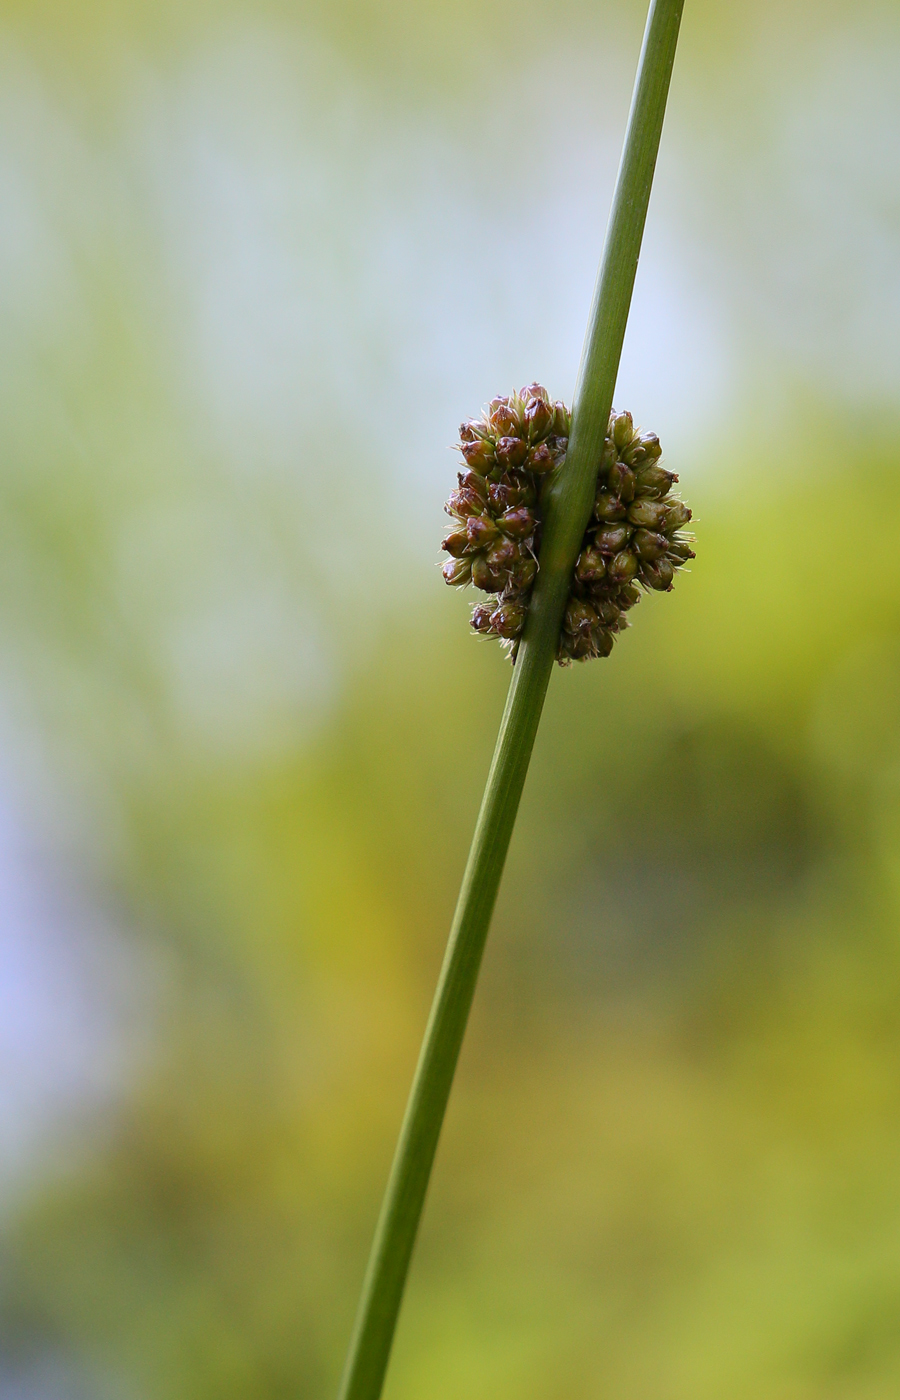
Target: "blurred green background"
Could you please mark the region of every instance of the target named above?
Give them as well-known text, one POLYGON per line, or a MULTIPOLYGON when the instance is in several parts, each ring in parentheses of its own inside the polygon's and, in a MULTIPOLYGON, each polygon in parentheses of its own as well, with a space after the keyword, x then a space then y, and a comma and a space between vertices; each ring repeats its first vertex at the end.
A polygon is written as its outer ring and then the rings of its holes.
MULTIPOLYGON (((367 1251, 509 677, 499 650, 466 633, 467 600, 444 589, 436 565, 456 424, 494 394, 536 378, 570 399, 645 14, 637 2, 339 0, 335 3, 5 0, 0 23, 0 1400, 321 1400, 334 1395, 367 1251)), ((385 1395, 397 1400, 884 1400, 900 1392, 900 168, 900 12, 895 5, 689 0, 616 404, 657 432, 695 510, 699 560, 670 598, 648 598, 610 660, 555 674, 434 1179, 385 1395)))

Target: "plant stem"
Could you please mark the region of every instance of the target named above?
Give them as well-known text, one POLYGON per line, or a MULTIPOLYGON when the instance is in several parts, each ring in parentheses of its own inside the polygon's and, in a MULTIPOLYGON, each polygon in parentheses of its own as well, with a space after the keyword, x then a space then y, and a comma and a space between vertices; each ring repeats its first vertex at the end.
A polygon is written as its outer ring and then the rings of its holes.
POLYGON ((552 668, 574 563, 592 509, 598 464, 607 430, 652 183, 684 0, 652 0, 648 19, 608 229, 573 404, 573 420, 565 463, 549 493, 540 565, 437 988, 375 1236, 340 1393, 340 1400, 379 1400, 420 1217, 490 923, 552 668))

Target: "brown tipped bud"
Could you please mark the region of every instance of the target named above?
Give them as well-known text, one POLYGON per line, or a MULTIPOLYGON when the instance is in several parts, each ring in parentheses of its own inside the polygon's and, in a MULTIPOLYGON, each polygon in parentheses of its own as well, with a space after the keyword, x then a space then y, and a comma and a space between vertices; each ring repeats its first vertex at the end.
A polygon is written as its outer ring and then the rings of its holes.
POLYGON ((601 552, 596 548, 588 548, 582 552, 577 561, 575 568, 575 577, 581 584, 593 584, 602 581, 606 573, 606 562, 601 552))
POLYGON ((620 498, 605 491, 601 491, 596 494, 594 513, 596 518, 601 521, 610 522, 619 521, 625 518, 627 508, 620 498))
POLYGON ((554 409, 545 399, 532 399, 526 406, 524 416, 529 439, 533 442, 543 439, 551 430, 554 420, 554 409))
POLYGON ((483 633, 490 632, 493 612, 491 605, 479 604, 473 609, 471 617, 471 625, 476 632, 483 633))
POLYGON ((669 503, 665 517, 666 529, 670 533, 686 525, 692 519, 692 511, 684 502, 677 500, 669 503))
POLYGON ((467 531, 462 530, 450 533, 441 543, 441 549, 449 554, 454 558, 460 558, 465 551, 469 543, 467 531))
POLYGON ((641 435, 635 460, 642 462, 655 462, 660 458, 662 451, 657 435, 653 433, 646 433, 641 435))
POLYGON ((666 523, 667 513, 667 507, 664 503, 645 497, 639 497, 628 507, 627 518, 633 525, 655 531, 663 529, 666 523))
POLYGON ((522 427, 518 413, 507 397, 501 397, 492 401, 489 407, 489 420, 491 428, 498 436, 507 435, 519 435, 522 427))
POLYGON ((473 549, 481 549, 487 547, 498 538, 498 528, 492 519, 487 515, 469 516, 466 522, 466 532, 468 541, 473 549))
POLYGON ((634 472, 625 464, 618 461, 609 468, 607 480, 607 488, 611 495, 617 496, 625 503, 629 503, 634 499, 636 486, 636 478, 634 472))
POLYGON ((633 547, 642 560, 652 561, 659 558, 666 553, 669 547, 669 541, 666 535, 638 528, 633 539, 633 547))
POLYGON ((668 552, 670 557, 677 561, 679 564, 695 558, 696 556, 688 541, 676 538, 669 541, 668 552))
POLYGON ((527 593, 531 588, 537 573, 538 567, 536 560, 530 555, 525 555, 513 565, 509 572, 509 589, 516 593, 527 593))
POLYGON ((617 595, 617 601, 621 609, 626 611, 640 602, 641 596, 639 589, 631 584, 622 587, 617 595))
POLYGON ((494 572, 507 570, 520 559, 522 555, 519 545, 511 540, 498 535, 496 541, 491 545, 486 556, 488 564, 494 572))
POLYGON ((598 629, 593 633, 592 638, 596 655, 605 658, 609 656, 613 648, 614 639, 610 632, 602 629, 598 629))
POLYGON ((606 555, 616 554, 623 549, 630 539, 633 532, 631 526, 624 524, 618 525, 605 525, 596 531, 595 536, 596 546, 600 553, 606 555))
POLYGON ((473 443, 480 435, 478 428, 479 426, 475 420, 466 420, 459 426, 459 438, 461 443, 473 443))
POLYGON ((527 405, 529 401, 536 400, 541 400, 549 404, 550 400, 549 394, 545 387, 535 381, 530 384, 519 391, 519 398, 527 405))
POLYGON ((603 596, 592 599, 592 604, 602 625, 608 627, 614 624, 619 615, 619 603, 608 596, 603 596))
POLYGON ((497 578, 483 554, 478 554, 471 561, 471 575, 473 584, 482 591, 489 592, 500 592, 503 586, 502 581, 497 578))
POLYGON ((631 550, 623 550, 612 558, 608 565, 608 577, 611 583, 624 584, 629 582, 636 576, 638 568, 638 561, 636 555, 631 550))
POLYGON ((468 583, 473 574, 472 561, 468 558, 451 558, 445 562, 442 568, 442 574, 446 583, 452 586, 462 586, 468 583))
POLYGON ((644 564, 641 569, 641 579, 651 588, 658 591, 668 591, 672 586, 675 570, 674 566, 668 558, 662 558, 653 563, 644 564))
POLYGON ((477 438, 473 441, 462 443, 460 449, 468 467, 483 476, 494 468, 496 464, 494 447, 490 439, 477 438))
POLYGON ((462 518, 480 514, 483 508, 483 502, 479 495, 467 488, 461 488, 451 492, 445 508, 449 514, 462 518))
POLYGON ((499 636, 506 639, 512 639, 519 635, 523 629, 527 612, 526 604, 518 600, 507 600, 494 612, 492 620, 492 630, 499 636))
POLYGON ((616 447, 620 451, 630 445, 635 435, 632 415, 627 411, 616 416, 612 425, 612 434, 616 447))
POLYGON ((638 469, 636 477, 636 494, 661 499, 667 495, 671 488, 678 480, 677 474, 668 471, 655 463, 647 467, 638 469))
POLYGON ((528 457, 528 469, 535 473, 543 474, 553 469, 557 464, 557 458, 550 443, 546 440, 530 450, 528 457))
POLYGON ((465 469, 457 474, 458 483, 461 488, 474 492, 485 504, 488 499, 488 491, 487 484, 483 477, 472 470, 465 469))
POLYGON ((567 439, 570 434, 571 424, 571 414, 563 402, 557 401, 554 406, 554 418, 552 427, 552 431, 554 435, 567 439))
POLYGON ((585 600, 571 597, 566 606, 563 627, 570 635, 589 634, 591 629, 597 626, 598 620, 596 612, 585 600))
POLYGON ((497 523, 503 532, 515 539, 524 539, 533 533, 535 526, 535 518, 532 512, 525 507, 518 507, 507 511, 500 517, 497 523))
POLYGON ((496 447, 496 456, 501 465, 506 469, 518 467, 524 462, 528 451, 527 443, 524 439, 517 436, 505 436, 498 439, 496 447))

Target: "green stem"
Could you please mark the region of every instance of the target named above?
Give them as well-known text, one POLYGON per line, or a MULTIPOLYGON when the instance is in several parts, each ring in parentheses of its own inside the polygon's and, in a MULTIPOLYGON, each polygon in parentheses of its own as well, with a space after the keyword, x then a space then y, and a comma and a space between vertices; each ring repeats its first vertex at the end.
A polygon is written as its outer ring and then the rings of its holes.
POLYGON ((572 571, 593 503, 598 463, 605 439, 638 261, 684 0, 652 0, 611 214, 573 404, 573 421, 565 464, 550 492, 539 569, 443 964, 375 1236, 340 1393, 340 1400, 379 1400, 414 1243, 488 931, 553 664, 572 571))

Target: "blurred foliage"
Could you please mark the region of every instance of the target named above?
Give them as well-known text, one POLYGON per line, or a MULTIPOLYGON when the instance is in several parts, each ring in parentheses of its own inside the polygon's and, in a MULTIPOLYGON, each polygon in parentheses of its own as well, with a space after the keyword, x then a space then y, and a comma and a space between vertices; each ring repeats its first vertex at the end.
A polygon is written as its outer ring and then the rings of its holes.
MULTIPOLYGON (((425 487, 388 469, 394 447, 369 431, 385 361, 377 335, 358 352, 367 370, 322 398, 316 372, 337 350, 316 340, 279 446, 266 411, 244 438, 202 390, 198 346, 178 320, 195 284, 168 279, 162 249, 174 235, 130 163, 118 167, 91 125, 99 69, 141 89, 128 54, 183 56, 209 23, 210 7, 4 5, 5 32, 35 55, 102 155, 89 167, 68 127, 25 123, 25 149, 43 152, 56 191, 67 160, 98 183, 45 210, 48 246, 30 312, 2 342, 0 525, 1 688, 12 731, 36 743, 80 830, 84 859, 131 942, 154 1014, 153 1051, 71 1160, 42 1167, 4 1220, 0 1381, 36 1375, 54 1357, 77 1394, 160 1400, 316 1400, 334 1393, 375 1217, 509 678, 506 663, 465 631, 466 602, 443 591, 436 570, 439 488, 427 523, 408 504, 425 487), (381 526, 387 511, 404 546, 385 562, 381 526)), ((900 425, 893 410, 849 412, 815 381, 762 411, 727 404, 677 465, 697 519, 699 560, 669 600, 645 599, 611 660, 555 675, 448 1121, 386 1394, 399 1400, 888 1400, 900 1385, 900 559, 889 524, 900 501, 900 425)), ((265 13, 301 48, 307 23, 347 46, 371 82, 450 80, 486 34, 478 62, 496 63, 514 17, 537 51, 562 21, 548 6, 320 6, 293 20, 274 2, 265 13)), ((803 27, 811 6, 701 9, 683 63, 721 97, 746 25, 762 50, 773 26, 803 27)), ((642 7, 572 7, 595 38, 607 21, 631 44, 642 7)), ((476 404, 438 402, 428 452, 476 404)), ((328 220, 297 247, 317 268, 328 220)), ((390 97, 413 128, 416 101, 402 85, 390 97)), ((372 322, 334 302, 359 342, 372 322)), ((389 282, 404 254, 386 243, 389 282)), ((354 149, 349 187, 366 162, 354 149)))

